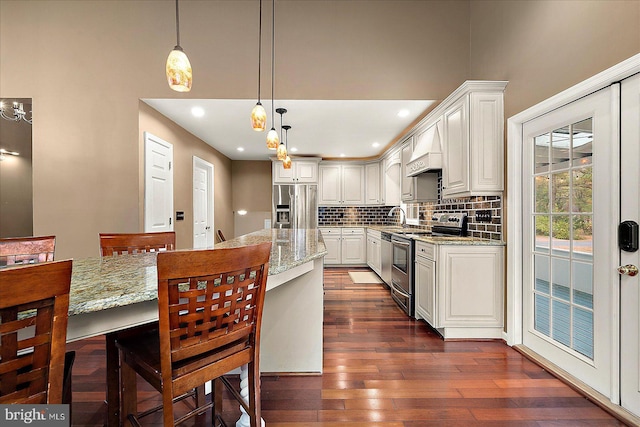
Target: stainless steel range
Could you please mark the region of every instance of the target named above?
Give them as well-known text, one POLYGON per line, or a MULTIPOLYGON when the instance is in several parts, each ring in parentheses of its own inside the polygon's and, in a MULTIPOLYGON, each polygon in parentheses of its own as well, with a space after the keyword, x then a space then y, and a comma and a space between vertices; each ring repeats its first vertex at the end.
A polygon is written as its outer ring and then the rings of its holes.
POLYGON ((439 213, 432 216, 432 233, 409 229, 405 232, 391 234, 392 252, 391 281, 390 288, 392 297, 402 310, 412 317, 414 316, 415 305, 414 300, 414 238, 418 235, 449 236, 467 236, 467 213, 439 213))
POLYGON ((467 213, 439 213, 432 216, 432 236, 467 236, 467 213))

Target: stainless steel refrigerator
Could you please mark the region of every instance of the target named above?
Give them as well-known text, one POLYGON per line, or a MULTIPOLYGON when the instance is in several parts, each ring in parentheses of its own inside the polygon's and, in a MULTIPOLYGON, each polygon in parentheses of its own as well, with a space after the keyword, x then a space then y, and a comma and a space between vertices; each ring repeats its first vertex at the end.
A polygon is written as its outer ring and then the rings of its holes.
POLYGON ((302 229, 307 228, 317 228, 318 222, 317 184, 278 184, 273 186, 273 228, 298 228, 302 229))

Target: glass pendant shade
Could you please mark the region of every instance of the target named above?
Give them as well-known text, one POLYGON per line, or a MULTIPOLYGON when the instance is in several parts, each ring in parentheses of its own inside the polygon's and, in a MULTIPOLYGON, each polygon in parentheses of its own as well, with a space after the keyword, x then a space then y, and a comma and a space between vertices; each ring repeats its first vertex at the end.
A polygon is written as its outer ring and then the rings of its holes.
POLYGON ((286 169, 291 169, 292 163, 291 159, 288 154, 283 161, 283 168, 286 169))
POLYGON ((278 147, 277 152, 277 159, 283 161, 284 161, 287 155, 287 151, 284 143, 281 142, 278 147))
POLYGON ((251 121, 252 127, 254 131, 264 131, 266 128, 267 117, 266 112, 264 108, 260 102, 258 102, 253 109, 251 113, 251 121))
POLYGON ((274 129, 276 128, 271 128, 267 135, 267 148, 271 150, 275 150, 278 148, 279 140, 278 132, 274 129))
POLYGON ((171 89, 180 92, 188 92, 191 90, 192 82, 192 70, 191 65, 186 55, 180 46, 176 46, 170 53, 167 59, 166 68, 166 72, 168 83, 171 89))

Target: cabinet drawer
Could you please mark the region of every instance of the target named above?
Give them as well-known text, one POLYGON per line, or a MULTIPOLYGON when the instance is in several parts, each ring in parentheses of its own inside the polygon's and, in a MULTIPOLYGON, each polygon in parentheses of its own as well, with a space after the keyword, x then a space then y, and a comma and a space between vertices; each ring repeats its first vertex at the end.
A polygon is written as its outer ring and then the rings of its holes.
POLYGON ((415 247, 416 249, 416 256, 423 258, 426 258, 431 260, 435 260, 435 250, 436 246, 432 244, 424 242, 416 241, 415 247))
POLYGON ((336 235, 340 236, 341 232, 341 228, 337 227, 332 227, 334 228, 320 228, 320 232, 321 232, 323 236, 328 235, 336 235))
POLYGON ((381 239, 381 232, 378 230, 371 229, 367 229, 367 235, 374 238, 381 239))
POLYGON ((364 234, 364 228, 360 228, 342 228, 342 234, 343 236, 353 234, 364 234))

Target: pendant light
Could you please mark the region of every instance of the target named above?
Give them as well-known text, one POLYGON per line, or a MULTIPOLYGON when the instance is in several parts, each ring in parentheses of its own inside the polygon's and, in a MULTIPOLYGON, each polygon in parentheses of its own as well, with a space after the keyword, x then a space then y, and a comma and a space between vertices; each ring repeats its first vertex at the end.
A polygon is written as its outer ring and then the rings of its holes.
MULTIPOLYGON (((283 161, 283 168, 286 169, 291 169, 292 163, 290 156, 289 156, 287 152, 285 159, 283 161)), ((288 130, 292 128, 289 125, 285 125, 281 127, 285 130, 285 138, 284 136, 285 144, 285 148, 288 149, 288 130)))
POLYGON ((272 0, 272 45, 271 49, 272 57, 271 64, 272 68, 271 72, 272 76, 272 85, 271 89, 272 101, 272 127, 267 136, 267 148, 272 150, 276 150, 279 145, 279 138, 278 133, 275 129, 274 124, 274 90, 275 68, 274 64, 275 60, 274 47, 275 49, 275 0, 272 0))
POLYGON ((258 100, 251 113, 251 123, 253 131, 264 131, 266 128, 267 116, 264 107, 262 106, 260 97, 261 93, 261 54, 262 16, 262 0, 259 0, 259 49, 258 72, 258 100))
POLYGON ((167 59, 166 68, 166 74, 169 86, 172 89, 179 92, 187 92, 191 90, 192 82, 192 69, 189 61, 180 44, 179 21, 179 15, 178 0, 176 0, 176 21, 177 43, 173 50, 170 53, 167 59))
MULTIPOLYGON (((277 159, 282 161, 286 158, 287 152, 284 142, 282 137, 281 139, 277 149, 277 159)), ((287 112, 287 110, 283 108, 279 108, 275 110, 279 115, 280 113, 281 121, 281 132, 283 128, 282 123, 282 115, 287 112)))

